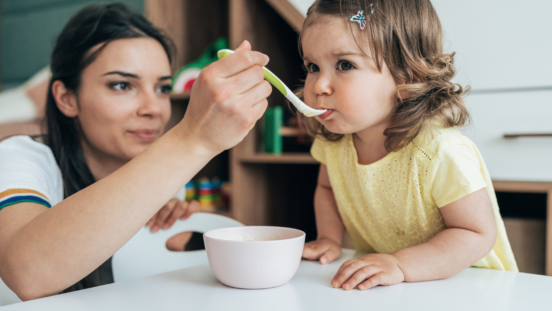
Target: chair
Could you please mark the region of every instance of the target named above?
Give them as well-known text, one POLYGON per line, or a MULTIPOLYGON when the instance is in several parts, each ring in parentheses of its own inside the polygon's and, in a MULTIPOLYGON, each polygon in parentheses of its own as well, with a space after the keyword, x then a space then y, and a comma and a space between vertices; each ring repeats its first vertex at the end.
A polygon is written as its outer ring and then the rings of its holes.
POLYGON ((165 245, 167 240, 176 234, 183 232, 192 231, 202 233, 212 230, 221 228, 243 226, 241 223, 230 218, 218 215, 206 213, 196 213, 184 221, 177 221, 169 230, 161 230, 155 233, 150 232, 150 228, 144 227, 113 256, 112 262, 114 281, 119 282, 136 279, 152 275, 198 265, 206 261, 206 253, 202 251, 172 252, 167 249, 165 245))
POLYGON ((0 278, 0 307, 11 304, 21 302, 21 301, 14 292, 10 290, 0 278))

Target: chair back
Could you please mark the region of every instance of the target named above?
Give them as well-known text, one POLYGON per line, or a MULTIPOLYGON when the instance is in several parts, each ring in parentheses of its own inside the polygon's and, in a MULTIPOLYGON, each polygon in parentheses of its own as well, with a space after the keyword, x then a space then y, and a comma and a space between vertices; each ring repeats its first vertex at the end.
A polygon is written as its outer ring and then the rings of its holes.
POLYGON ((207 213, 195 213, 191 217, 184 221, 178 221, 169 229, 152 233, 149 228, 144 227, 113 256, 112 262, 114 281, 119 282, 136 279, 152 275, 198 265, 206 262, 206 253, 203 251, 195 251, 177 252, 169 251, 166 247, 166 241, 171 237, 178 233, 190 231, 204 233, 211 230, 229 227, 244 226, 239 222, 228 217, 207 213))

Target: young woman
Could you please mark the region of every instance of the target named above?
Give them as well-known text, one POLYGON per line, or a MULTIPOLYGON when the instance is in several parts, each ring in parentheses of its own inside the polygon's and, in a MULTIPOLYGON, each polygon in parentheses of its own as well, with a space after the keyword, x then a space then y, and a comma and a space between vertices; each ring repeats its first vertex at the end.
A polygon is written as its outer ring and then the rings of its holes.
POLYGON ((170 116, 170 41, 144 18, 120 5, 87 7, 71 19, 58 38, 51 60, 52 77, 48 93, 46 113, 47 134, 41 142, 22 136, 11 137, 0 143, 0 277, 23 301, 61 292, 104 284, 112 281, 109 258, 147 223, 155 230, 171 225, 178 218, 188 216, 194 209, 171 199, 211 158, 241 141, 265 111, 271 87, 263 78, 261 67, 267 64, 269 58, 259 52, 251 52, 249 43, 244 42, 235 54, 205 68, 193 88, 187 113, 182 121, 162 137, 163 130, 170 116))

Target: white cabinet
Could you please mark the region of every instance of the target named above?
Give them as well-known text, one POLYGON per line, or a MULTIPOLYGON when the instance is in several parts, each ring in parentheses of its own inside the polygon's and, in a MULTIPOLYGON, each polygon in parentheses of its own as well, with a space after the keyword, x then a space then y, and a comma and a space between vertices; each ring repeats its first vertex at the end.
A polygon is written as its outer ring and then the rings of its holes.
POLYGON ((467 97, 466 102, 472 117, 472 124, 464 130, 464 134, 473 140, 481 152, 493 180, 528 181, 543 181, 552 182, 552 137, 524 138, 526 137, 506 139, 502 136, 506 134, 552 133, 552 91, 536 91, 532 92, 509 92, 493 94, 474 94, 467 97))
POLYGON ((549 14, 552 10, 552 0, 526 0, 522 1, 506 0, 431 0, 440 18, 445 35, 445 52, 457 51, 456 63, 459 74, 455 80, 463 85, 470 84, 474 90, 525 88, 552 88, 552 19, 549 14))

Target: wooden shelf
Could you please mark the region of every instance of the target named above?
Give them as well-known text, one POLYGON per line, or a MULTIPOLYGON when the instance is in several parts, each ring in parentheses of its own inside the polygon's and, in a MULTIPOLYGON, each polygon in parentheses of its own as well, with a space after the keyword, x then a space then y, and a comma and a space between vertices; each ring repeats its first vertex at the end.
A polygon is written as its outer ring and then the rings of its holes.
POLYGON ((183 93, 181 94, 170 94, 170 99, 173 100, 186 100, 190 98, 190 93, 183 93))
POLYGON ((310 154, 306 153, 284 153, 280 155, 269 154, 263 153, 255 153, 257 154, 245 155, 240 155, 238 160, 242 163, 248 163, 271 164, 318 164, 319 162, 314 159, 310 154))

